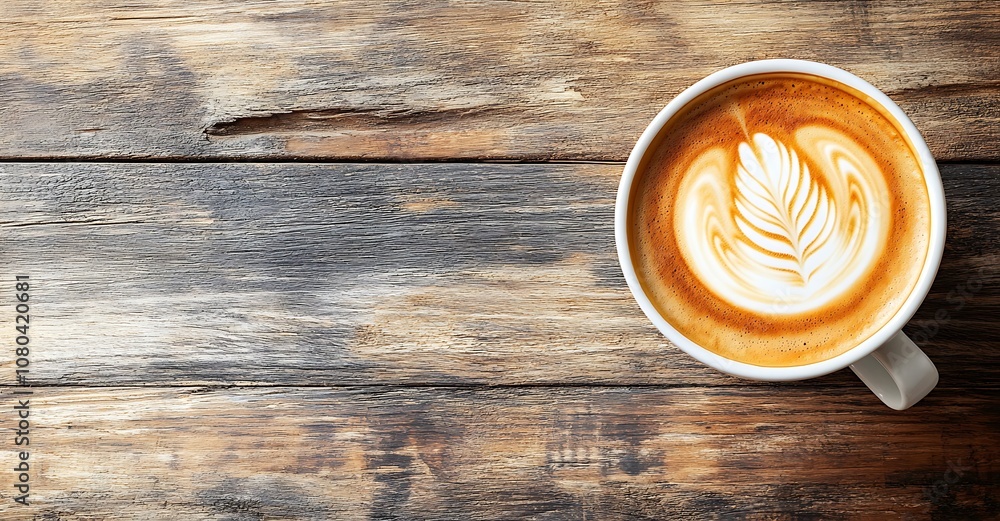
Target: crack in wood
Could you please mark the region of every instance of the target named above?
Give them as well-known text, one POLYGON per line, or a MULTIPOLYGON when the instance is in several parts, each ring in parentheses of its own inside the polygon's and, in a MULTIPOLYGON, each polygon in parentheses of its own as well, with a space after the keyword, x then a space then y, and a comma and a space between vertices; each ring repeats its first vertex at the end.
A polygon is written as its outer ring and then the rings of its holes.
POLYGON ((113 17, 108 20, 112 21, 149 21, 182 20, 196 18, 195 16, 180 16, 164 15, 162 16, 143 16, 121 17, 113 17))
POLYGON ((889 91, 885 91, 888 96, 893 97, 921 98, 932 97, 943 97, 959 95, 996 94, 1000 89, 1000 82, 982 82, 980 83, 955 83, 935 85, 929 85, 917 87, 910 87, 889 91))
POLYGON ((68 220, 64 221, 50 221, 28 222, 0 222, 0 227, 13 228, 18 228, 40 226, 54 226, 73 225, 96 226, 125 225, 123 224, 146 224, 146 221, 140 220, 118 221, 77 220, 68 220))
POLYGON ((211 124, 204 129, 204 134, 211 136, 238 136, 316 131, 364 130, 389 125, 407 126, 438 123, 473 117, 478 119, 490 113, 500 112, 495 109, 481 107, 473 108, 450 108, 434 110, 414 109, 397 110, 357 107, 353 108, 301 109, 274 112, 263 115, 240 117, 211 124))

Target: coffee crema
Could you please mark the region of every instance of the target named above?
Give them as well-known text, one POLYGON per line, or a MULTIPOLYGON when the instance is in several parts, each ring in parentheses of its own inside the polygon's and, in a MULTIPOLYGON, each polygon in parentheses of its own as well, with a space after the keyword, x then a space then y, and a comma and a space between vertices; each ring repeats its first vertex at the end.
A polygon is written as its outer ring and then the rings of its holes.
POLYGON ((806 74, 782 73, 742 77, 710 90, 686 105, 660 132, 638 168, 630 197, 628 225, 632 261, 642 288, 662 316, 685 337, 720 356, 749 364, 774 367, 804 365, 835 357, 869 338, 895 315, 915 287, 929 249, 930 201, 919 158, 895 120, 870 97, 838 82, 806 74))

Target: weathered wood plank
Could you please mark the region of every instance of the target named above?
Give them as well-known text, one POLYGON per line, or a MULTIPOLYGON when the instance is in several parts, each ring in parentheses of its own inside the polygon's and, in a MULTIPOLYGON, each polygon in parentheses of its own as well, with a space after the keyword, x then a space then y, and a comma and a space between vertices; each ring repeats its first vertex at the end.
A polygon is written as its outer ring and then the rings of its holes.
MULTIPOLYGON (((615 257, 612 229, 613 201, 621 165, 594 164, 536 165, 77 164, 3 164, 0 182, 1 281, 22 273, 31 276, 32 381, 48 385, 219 385, 242 384, 328 385, 386 383, 492 384, 743 385, 699 365, 668 344, 643 317, 626 288, 615 257)), ((943 165, 951 226, 946 255, 930 297, 907 329, 940 366, 942 387, 1000 388, 1000 354, 996 316, 1000 313, 1000 218, 994 199, 1000 188, 1000 166, 943 165)), ((802 385, 860 387, 847 371, 802 385)), ((13 287, 0 291, 0 305, 9 310, 14 306, 13 287)), ((10 382, 13 372, 0 370, 0 382, 10 382)), ((13 368, 14 358, 4 357, 0 369, 13 368)))
POLYGON ((910 114, 940 160, 1000 160, 1000 5, 990 1, 841 3, 764 0, 717 4, 694 0, 660 3, 612 0, 564 2, 397 2, 389 4, 347 0, 337 2, 212 0, 78 3, 62 0, 41 7, 35 2, 7 1, 0 17, 0 157, 243 157, 440 159, 481 158, 622 160, 654 113, 686 86, 722 67, 753 59, 783 57, 819 60, 851 70, 883 89, 910 114))
MULTIPOLYGON (((227 520, 274 519, 834 519, 941 518, 988 519, 1000 514, 1000 450, 994 442, 1000 430, 996 392, 935 392, 914 409, 899 413, 869 399, 861 389, 837 395, 798 387, 780 395, 772 389, 631 389, 557 388, 460 390, 452 388, 274 389, 38 388, 30 403, 30 507, 12 503, 12 470, 0 473, 0 515, 5 519, 204 519, 227 520)), ((0 447, 3 468, 16 466, 12 443, 0 447)))

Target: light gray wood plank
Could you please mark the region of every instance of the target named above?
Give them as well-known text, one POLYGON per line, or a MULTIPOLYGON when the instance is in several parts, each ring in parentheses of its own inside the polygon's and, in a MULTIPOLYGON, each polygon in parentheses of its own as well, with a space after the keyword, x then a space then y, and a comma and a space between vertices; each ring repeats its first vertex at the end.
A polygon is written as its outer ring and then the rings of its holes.
MULTIPOLYGON (((42 385, 208 385, 477 384, 744 385, 695 363, 659 335, 634 303, 620 273, 613 242, 613 203, 621 164, 518 165, 477 164, 387 165, 351 164, 50 164, 4 164, 0 173, 0 285, 0 307, 14 310, 13 276, 31 276, 31 379, 42 385)), ((941 368, 941 386, 997 387, 1000 377, 996 314, 1000 309, 998 215, 992 199, 1000 186, 1000 167, 957 164, 943 168, 949 202, 950 234, 945 258, 930 297, 907 328, 941 368)), ((799 385, 861 386, 848 371, 799 385)), ((0 372, 0 382, 11 381, 13 372, 0 372)))

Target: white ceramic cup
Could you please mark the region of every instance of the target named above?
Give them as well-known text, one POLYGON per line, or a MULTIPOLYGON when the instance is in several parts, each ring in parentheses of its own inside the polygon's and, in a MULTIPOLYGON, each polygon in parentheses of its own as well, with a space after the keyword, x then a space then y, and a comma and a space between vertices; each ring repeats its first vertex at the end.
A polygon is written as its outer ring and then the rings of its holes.
POLYGON ((899 410, 907 409, 927 395, 938 383, 938 373, 932 362, 901 330, 920 305, 930 289, 942 258, 946 232, 946 214, 944 192, 936 164, 924 140, 912 122, 889 97, 861 78, 833 66, 801 60, 778 59, 749 62, 730 67, 712 74, 685 90, 659 112, 643 133, 634 147, 625 166, 616 200, 615 229, 617 251, 625 279, 640 307, 657 328, 672 342, 694 358, 722 372, 744 378, 768 381, 788 381, 812 378, 850 367, 887 406, 899 410), (736 361, 717 355, 685 337, 658 313, 639 283, 632 261, 628 240, 627 221, 631 190, 639 165, 657 134, 679 110, 698 96, 716 86, 745 76, 781 72, 805 73, 830 79, 858 90, 877 102, 888 112, 908 137, 919 157, 930 200, 930 236, 928 252, 916 285, 897 313, 873 335, 853 348, 833 358, 806 365, 786 367, 764 367, 736 361))

